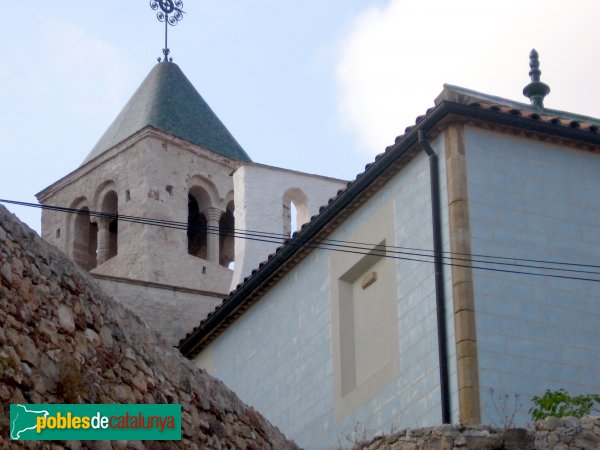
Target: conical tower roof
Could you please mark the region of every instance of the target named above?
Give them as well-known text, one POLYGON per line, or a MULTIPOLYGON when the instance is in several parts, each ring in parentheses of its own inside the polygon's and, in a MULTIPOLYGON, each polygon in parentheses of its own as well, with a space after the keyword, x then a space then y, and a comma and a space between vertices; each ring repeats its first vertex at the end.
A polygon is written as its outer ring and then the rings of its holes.
POLYGON ((149 126, 155 128, 229 158, 241 161, 250 161, 249 157, 176 64, 164 61, 156 65, 148 75, 84 161, 84 164, 99 156, 135 133, 149 126))

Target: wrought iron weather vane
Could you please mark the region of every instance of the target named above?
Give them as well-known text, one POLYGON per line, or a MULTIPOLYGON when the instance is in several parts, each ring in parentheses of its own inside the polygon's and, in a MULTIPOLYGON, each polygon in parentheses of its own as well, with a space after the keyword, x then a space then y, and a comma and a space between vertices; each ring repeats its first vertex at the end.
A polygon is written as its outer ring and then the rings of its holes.
MULTIPOLYGON (((173 60, 169 57, 170 51, 168 47, 168 26, 174 26, 183 19, 183 2, 180 0, 150 0, 150 7, 158 12, 156 14, 158 20, 165 23, 165 46, 162 51, 164 56, 164 62, 173 60)), ((160 63, 161 59, 159 56, 158 60, 160 63)))

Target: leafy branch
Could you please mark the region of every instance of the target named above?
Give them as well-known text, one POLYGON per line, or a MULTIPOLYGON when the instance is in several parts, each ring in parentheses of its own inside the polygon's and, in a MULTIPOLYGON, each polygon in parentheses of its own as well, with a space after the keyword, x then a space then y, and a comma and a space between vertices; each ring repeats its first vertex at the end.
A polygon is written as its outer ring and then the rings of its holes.
POLYGON ((533 420, 541 420, 550 417, 563 417, 572 416, 578 418, 588 414, 593 411, 600 413, 600 395, 596 394, 588 394, 572 396, 564 389, 560 389, 555 391, 548 390, 541 396, 533 396, 531 401, 535 404, 528 410, 533 420))

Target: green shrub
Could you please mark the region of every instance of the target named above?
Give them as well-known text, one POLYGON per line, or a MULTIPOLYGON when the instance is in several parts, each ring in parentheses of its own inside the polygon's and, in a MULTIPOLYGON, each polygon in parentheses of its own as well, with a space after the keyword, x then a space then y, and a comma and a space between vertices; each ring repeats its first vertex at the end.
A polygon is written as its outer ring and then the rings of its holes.
POLYGON ((600 395, 595 394, 591 394, 572 396, 564 389, 560 389, 555 391, 548 390, 541 396, 533 396, 531 401, 535 404, 528 410, 533 420, 541 420, 550 417, 565 417, 570 416, 577 417, 581 417, 588 414, 593 411, 600 412, 600 395))

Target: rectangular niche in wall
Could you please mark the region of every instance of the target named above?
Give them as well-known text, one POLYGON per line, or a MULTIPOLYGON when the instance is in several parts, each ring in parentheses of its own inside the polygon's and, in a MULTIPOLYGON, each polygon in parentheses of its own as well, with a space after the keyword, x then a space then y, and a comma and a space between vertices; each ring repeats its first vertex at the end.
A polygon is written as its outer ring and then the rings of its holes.
POLYGON ((393 205, 389 204, 382 208, 365 223, 361 224, 348 240, 372 245, 367 255, 358 255, 343 253, 333 253, 330 258, 331 269, 333 328, 334 366, 336 413, 338 419, 350 413, 397 377, 399 364, 396 271, 396 259, 385 257, 389 254, 388 247, 394 245, 393 232, 393 205))
POLYGON ((389 281, 393 276, 393 265, 386 262, 385 239, 380 244, 372 249, 369 255, 363 257, 339 278, 340 312, 340 336, 342 372, 341 370, 342 397, 346 395, 391 363, 394 334, 392 321, 395 315, 395 304, 391 299, 389 281))

